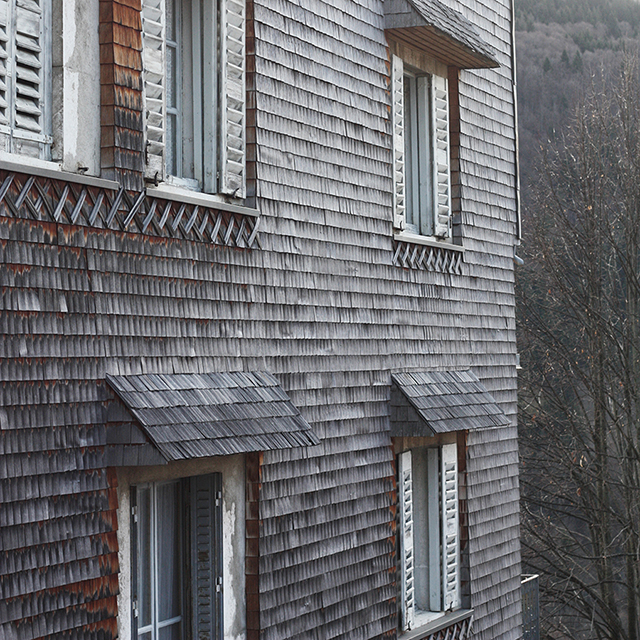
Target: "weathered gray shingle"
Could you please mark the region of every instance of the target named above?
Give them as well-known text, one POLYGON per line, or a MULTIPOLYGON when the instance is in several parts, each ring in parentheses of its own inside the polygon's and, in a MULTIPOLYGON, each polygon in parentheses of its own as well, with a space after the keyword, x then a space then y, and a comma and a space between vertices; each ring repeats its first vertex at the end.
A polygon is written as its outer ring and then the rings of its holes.
POLYGON ((385 0, 385 29, 393 32, 393 36, 418 49, 425 49, 431 55, 447 63, 452 63, 462 68, 498 67, 495 50, 479 34, 475 27, 465 16, 438 0, 385 0))
POLYGON ((425 372, 396 373, 392 375, 391 436, 431 436, 435 434, 465 430, 473 430, 491 427, 508 427, 510 422, 489 392, 471 371, 433 371, 425 372))
POLYGON ((315 445, 319 442, 309 425, 271 374, 263 372, 235 372, 199 374, 148 374, 121 376, 108 375, 107 380, 167 461, 315 445))

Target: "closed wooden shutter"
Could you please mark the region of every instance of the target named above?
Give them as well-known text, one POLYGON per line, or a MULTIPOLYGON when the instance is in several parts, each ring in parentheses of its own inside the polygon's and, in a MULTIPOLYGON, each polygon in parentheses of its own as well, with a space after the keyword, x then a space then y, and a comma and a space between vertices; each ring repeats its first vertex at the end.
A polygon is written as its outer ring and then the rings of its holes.
POLYGON ((405 133, 404 110, 404 68, 402 59, 397 56, 393 55, 392 60, 391 78, 392 122, 393 154, 393 189, 394 229, 399 230, 405 229, 405 191, 406 187, 405 172, 405 142, 404 137, 405 133))
POLYGON ((222 479, 220 473, 191 477, 191 548, 193 611, 193 638, 197 640, 221 640, 223 628, 222 619, 223 587, 222 578, 222 479))
POLYGON ((244 0, 221 0, 220 7, 221 86, 220 109, 221 142, 220 146, 221 158, 221 171, 220 192, 242 198, 246 196, 246 97, 245 28, 246 17, 244 0))
POLYGON ((434 199, 435 204, 434 219, 435 236, 443 238, 450 238, 450 224, 451 205, 449 133, 448 82, 446 78, 434 75, 432 79, 432 105, 434 136, 434 184, 435 188, 434 199))
POLYGON ((45 106, 44 101, 45 92, 44 63, 45 54, 43 46, 44 24, 44 13, 42 3, 47 0, 17 0, 14 7, 15 13, 15 38, 13 58, 15 64, 14 75, 14 129, 40 134, 45 134, 44 119, 45 106))
POLYGON ((0 128, 6 135, 4 149, 32 157, 49 158, 50 130, 51 67, 50 20, 50 0, 0 0, 0 128))
POLYGON ((455 444, 442 445, 441 463, 442 467, 441 473, 442 483, 442 524, 443 582, 444 610, 457 609, 460 605, 459 566, 459 535, 458 492, 458 475, 457 448, 455 444))
POLYGON ((10 4, 9 0, 0 0, 0 125, 10 125, 10 75, 11 53, 11 17, 10 4))
POLYGON ((165 172, 166 117, 165 119, 166 95, 165 59, 166 54, 165 31, 165 0, 144 0, 142 12, 144 108, 145 130, 145 177, 154 180, 164 180, 165 172))
POLYGON ((415 610, 415 587, 414 570, 415 566, 414 551, 414 527, 412 463, 411 450, 399 455, 399 481, 398 485, 400 522, 400 556, 401 578, 401 599, 402 627, 404 631, 413 628, 415 610))

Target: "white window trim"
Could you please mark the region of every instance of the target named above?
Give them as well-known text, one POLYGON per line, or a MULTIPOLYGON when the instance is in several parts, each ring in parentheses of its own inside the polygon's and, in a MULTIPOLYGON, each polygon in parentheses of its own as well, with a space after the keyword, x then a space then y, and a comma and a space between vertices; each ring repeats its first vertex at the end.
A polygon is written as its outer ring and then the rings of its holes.
POLYGON ((451 237, 451 191, 449 133, 448 78, 439 75, 425 73, 405 67, 402 57, 393 55, 391 68, 392 98, 393 164, 393 182, 394 230, 405 232, 414 237, 427 237, 443 241, 451 237), (406 109, 404 85, 405 76, 414 80, 411 91, 419 108, 411 112, 406 109), (412 142, 409 147, 413 153, 411 161, 406 154, 406 131, 411 131, 412 142), (411 201, 416 223, 409 224, 407 218, 408 205, 411 201), (406 173, 410 165, 413 169, 411 182, 406 173), (428 138, 428 150, 419 142, 428 138), (412 117, 412 127, 408 121, 408 117, 412 117))
POLYGON ((162 183, 156 187, 147 186, 146 191, 148 196, 184 203, 197 205, 238 214, 256 217, 260 216, 259 210, 238 204, 230 203, 228 197, 215 194, 210 194, 186 190, 166 183, 162 183))
POLYGON ((131 532, 131 485, 190 477, 221 472, 223 484, 223 606, 224 638, 242 638, 246 632, 245 532, 246 528, 245 462, 244 455, 233 455, 201 460, 182 461, 159 466, 122 467, 117 469, 118 483, 117 532, 119 551, 118 638, 122 640, 139 640, 132 637, 131 572, 132 561, 131 532))
POLYGON ((460 585, 460 546, 458 485, 457 444, 452 443, 426 449, 427 462, 426 481, 427 508, 430 522, 438 521, 439 527, 432 526, 420 536, 414 527, 422 525, 416 519, 414 504, 414 483, 420 481, 414 475, 412 449, 398 455, 398 493, 400 550, 399 559, 400 571, 401 631, 410 631, 432 623, 449 612, 458 610, 461 604, 460 585), (416 573, 419 569, 419 549, 415 547, 421 537, 428 540, 428 566, 430 593, 416 594, 416 573), (419 610, 416 603, 421 599, 429 601, 429 610, 419 610))
POLYGON ((431 237, 418 235, 405 230, 401 232, 394 232, 394 239, 401 242, 407 242, 413 244, 418 244, 431 247, 449 250, 464 253, 465 249, 462 245, 458 245, 431 237))

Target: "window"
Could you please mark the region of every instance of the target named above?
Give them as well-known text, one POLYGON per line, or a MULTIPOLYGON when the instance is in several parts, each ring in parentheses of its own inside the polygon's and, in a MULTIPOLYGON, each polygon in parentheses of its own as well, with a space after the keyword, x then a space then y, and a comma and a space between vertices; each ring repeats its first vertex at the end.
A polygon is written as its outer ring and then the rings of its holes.
POLYGON ((393 100, 394 166, 394 187, 395 227, 410 233, 444 239, 450 237, 450 221, 451 205, 450 180, 448 91, 447 79, 434 74, 422 74, 406 68, 401 58, 394 55, 392 71, 393 100))
POLYGON ((50 0, 0 0, 0 150, 32 157, 48 160, 51 140, 50 109, 51 84, 50 0))
POLYGON ((211 193, 223 193, 239 198, 245 198, 245 9, 244 0, 143 0, 143 49, 145 112, 145 177, 155 182, 163 181, 211 193))
POLYGON ((400 546, 399 560, 401 596, 401 624, 404 631, 422 626, 446 612, 460 608, 458 487, 457 448, 455 444, 446 444, 439 447, 413 449, 400 454, 398 458, 398 484, 400 525, 399 530, 400 546))
POLYGON ((218 639, 222 637, 222 534, 221 509, 222 495, 221 474, 216 473, 182 480, 141 484, 132 487, 132 638, 143 640, 187 640, 200 637, 218 639))

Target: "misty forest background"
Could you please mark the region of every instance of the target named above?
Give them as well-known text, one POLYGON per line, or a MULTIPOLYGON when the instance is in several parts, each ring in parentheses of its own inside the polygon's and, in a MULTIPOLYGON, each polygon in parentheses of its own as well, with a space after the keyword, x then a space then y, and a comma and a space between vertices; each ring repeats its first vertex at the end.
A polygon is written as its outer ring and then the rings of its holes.
POLYGON ((640 2, 633 0, 515 0, 521 195, 523 242, 518 251, 526 265, 517 268, 518 338, 523 368, 519 375, 522 507, 523 573, 540 573, 541 637, 545 640, 640 640, 640 105, 640 2), (628 65, 630 53, 636 62, 628 65))
POLYGON ((562 136, 574 113, 577 103, 602 68, 614 72, 619 65, 624 51, 636 51, 640 46, 640 2, 633 0, 515 0, 519 132, 520 142, 520 175, 524 221, 532 215, 532 189, 535 184, 541 146, 562 136))

